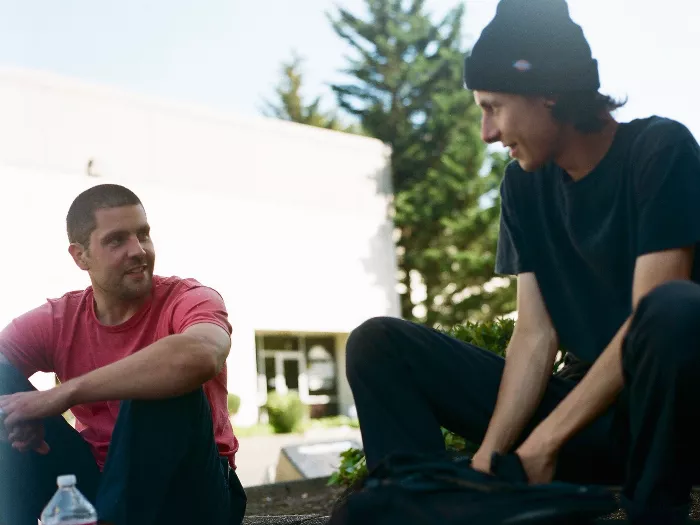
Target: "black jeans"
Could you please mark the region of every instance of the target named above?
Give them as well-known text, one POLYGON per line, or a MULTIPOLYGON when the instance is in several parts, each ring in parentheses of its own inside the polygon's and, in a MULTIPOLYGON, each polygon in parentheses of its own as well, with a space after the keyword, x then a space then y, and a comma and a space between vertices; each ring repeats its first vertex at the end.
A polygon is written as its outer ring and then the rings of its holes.
MULTIPOLYGON (((624 390, 614 405, 566 444, 559 454, 556 479, 581 483, 623 484, 623 504, 634 523, 681 523, 687 518, 690 488, 700 480, 700 429, 696 428, 700 390, 700 285, 683 281, 668 283, 657 288, 640 302, 623 346, 624 390)), ((397 451, 426 453, 444 451, 444 443, 439 427, 443 426, 473 442, 481 443, 495 406, 505 360, 492 353, 462 342, 426 327, 393 318, 374 318, 362 324, 352 332, 347 344, 347 375, 357 407, 368 467, 372 468, 388 454, 397 451)), ((543 400, 519 441, 523 440, 576 385, 575 381, 552 376, 543 400)))
MULTIPOLYGON (((36 525, 40 513, 56 490, 56 476, 63 474, 76 474, 79 489, 96 507, 99 519, 115 525, 145 525, 205 523, 215 525, 239 525, 242 521, 246 505, 246 495, 235 473, 224 458, 220 457, 214 439, 210 406, 201 388, 187 395, 159 401, 125 401, 121 403, 104 470, 101 474, 88 445, 74 429, 60 416, 45 420, 46 440, 52 450, 45 456, 32 452, 20 453, 12 449, 8 443, 0 442, 0 525, 36 525)), ((0 394, 33 390, 32 384, 11 367, 0 365, 0 394)))

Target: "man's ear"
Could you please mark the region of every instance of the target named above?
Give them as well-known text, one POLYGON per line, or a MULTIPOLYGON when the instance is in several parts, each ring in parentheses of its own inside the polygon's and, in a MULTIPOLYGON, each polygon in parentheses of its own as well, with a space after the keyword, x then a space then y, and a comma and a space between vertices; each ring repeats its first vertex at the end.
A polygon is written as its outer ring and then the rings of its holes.
POLYGON ((86 259, 87 250, 79 243, 70 243, 68 250, 73 259, 76 264, 80 269, 85 271, 89 270, 89 266, 86 259))

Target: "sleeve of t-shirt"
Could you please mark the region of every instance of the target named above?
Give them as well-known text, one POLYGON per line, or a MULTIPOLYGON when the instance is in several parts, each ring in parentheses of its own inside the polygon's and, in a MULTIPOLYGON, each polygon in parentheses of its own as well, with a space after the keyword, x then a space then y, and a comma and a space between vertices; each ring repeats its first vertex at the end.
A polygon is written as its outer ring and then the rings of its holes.
POLYGON ((676 130, 677 139, 665 144, 647 157, 642 156, 637 184, 638 226, 638 256, 654 252, 690 246, 700 242, 700 148, 690 133, 676 130))
POLYGON ((501 209, 495 269, 495 273, 501 275, 516 275, 533 271, 532 262, 524 242, 522 224, 518 219, 513 188, 512 177, 517 174, 513 173, 514 168, 511 164, 507 169, 503 180, 500 185, 501 209))
POLYGON ((228 317, 228 313, 223 299, 220 294, 213 289, 205 286, 198 286, 189 289, 182 293, 175 302, 172 312, 172 324, 174 333, 182 333, 192 325, 204 323, 218 325, 230 335, 232 330, 228 317))
POLYGON ((53 346, 53 317, 51 305, 47 302, 43 305, 28 312, 14 319, 0 332, 0 353, 27 378, 38 372, 53 372, 53 366, 51 356, 51 350, 53 346))

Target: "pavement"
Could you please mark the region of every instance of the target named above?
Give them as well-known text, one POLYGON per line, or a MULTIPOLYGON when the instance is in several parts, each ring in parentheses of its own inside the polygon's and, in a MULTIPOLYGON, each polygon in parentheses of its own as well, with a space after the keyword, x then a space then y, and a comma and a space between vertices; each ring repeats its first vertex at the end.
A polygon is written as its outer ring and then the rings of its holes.
POLYGON ((243 487, 257 486, 275 482, 275 473, 281 449, 288 446, 321 442, 327 441, 353 439, 361 443, 360 430, 349 427, 339 427, 327 429, 315 429, 302 434, 281 434, 275 435, 239 438, 239 449, 236 455, 236 472, 243 487))

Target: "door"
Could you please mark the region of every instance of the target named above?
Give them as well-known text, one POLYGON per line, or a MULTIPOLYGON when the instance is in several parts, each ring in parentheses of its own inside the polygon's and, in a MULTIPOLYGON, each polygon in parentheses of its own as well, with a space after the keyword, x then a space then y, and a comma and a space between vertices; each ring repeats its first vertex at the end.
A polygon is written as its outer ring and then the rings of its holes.
POLYGON ((278 356, 280 361, 281 361, 282 375, 284 386, 283 385, 284 392, 281 392, 278 384, 278 392, 281 394, 292 392, 299 394, 300 361, 299 356, 290 357, 284 356, 278 356))
POLYGON ((267 392, 275 391, 281 395, 284 395, 290 392, 294 392, 301 396, 300 387, 300 377, 302 369, 302 357, 299 352, 291 351, 265 351, 263 360, 265 371, 265 378, 267 386, 267 392))

